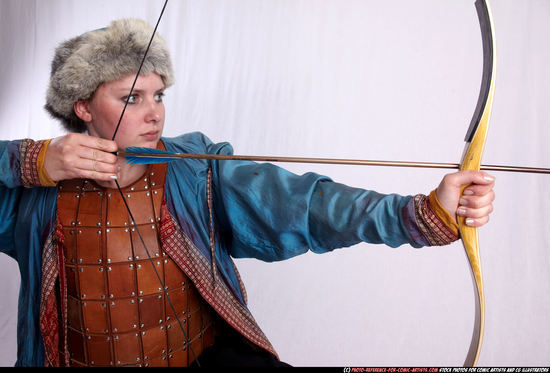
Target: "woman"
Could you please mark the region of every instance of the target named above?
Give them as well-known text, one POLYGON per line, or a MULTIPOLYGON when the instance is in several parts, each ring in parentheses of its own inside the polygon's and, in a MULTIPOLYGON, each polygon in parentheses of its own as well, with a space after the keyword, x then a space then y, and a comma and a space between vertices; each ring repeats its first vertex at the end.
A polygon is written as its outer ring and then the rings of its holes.
POLYGON ((448 244, 459 238, 454 216, 465 216, 468 224, 478 227, 486 224, 492 209, 494 179, 482 172, 466 171, 446 175, 436 190, 426 196, 385 195, 336 183, 327 177, 311 173, 298 176, 270 164, 230 161, 187 160, 155 165, 131 165, 112 153, 130 146, 164 149, 175 152, 232 154, 228 143, 213 144, 204 134, 192 133, 173 138, 161 138, 164 122, 163 91, 173 83, 172 65, 165 43, 157 34, 130 97, 129 92, 152 31, 144 21, 126 19, 113 22, 109 27, 87 33, 60 44, 54 57, 46 108, 71 133, 46 141, 21 140, 1 142, 2 225, 0 231, 3 251, 18 261, 22 275, 19 305, 17 365, 123 366, 128 365, 168 366, 183 365, 284 365, 246 306, 246 293, 231 257, 252 257, 267 261, 283 260, 310 251, 321 253, 362 242, 383 243, 393 247, 408 243, 415 247, 448 244), (113 142, 111 141, 126 100, 128 105, 113 142), (470 184, 461 198, 460 186, 470 184))

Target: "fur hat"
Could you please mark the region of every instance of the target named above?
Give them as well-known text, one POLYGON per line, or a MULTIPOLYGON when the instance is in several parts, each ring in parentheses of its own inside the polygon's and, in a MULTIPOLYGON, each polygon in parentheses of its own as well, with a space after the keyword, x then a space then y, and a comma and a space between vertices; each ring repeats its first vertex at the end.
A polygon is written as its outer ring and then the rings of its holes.
MULTIPOLYGON (((122 19, 111 22, 109 27, 89 32, 61 43, 56 50, 51 67, 50 83, 47 92, 45 108, 54 117, 60 119, 67 130, 73 132, 84 132, 87 128, 85 123, 74 113, 73 106, 76 101, 90 99, 98 86, 104 83, 119 79, 129 74, 136 74, 152 34, 153 30, 145 21, 137 19, 122 19)), ((174 83, 173 70, 169 52, 163 39, 158 34, 154 37, 140 74, 145 75, 154 72, 160 75, 166 88, 174 83)))

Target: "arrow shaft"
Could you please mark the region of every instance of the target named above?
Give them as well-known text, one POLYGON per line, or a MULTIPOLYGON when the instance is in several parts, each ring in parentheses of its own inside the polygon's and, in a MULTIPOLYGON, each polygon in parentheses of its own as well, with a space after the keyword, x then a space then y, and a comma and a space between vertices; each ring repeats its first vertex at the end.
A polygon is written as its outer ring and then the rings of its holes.
MULTIPOLYGON (((272 162, 297 163, 333 164, 348 165, 382 166, 393 167, 435 168, 445 169, 459 169, 459 163, 416 162, 404 161, 370 160, 324 158, 298 157, 264 156, 231 155, 213 154, 197 154, 177 153, 157 155, 158 154, 119 151, 116 155, 123 156, 151 158, 182 159, 202 159, 225 160, 261 161, 272 162)), ((482 165, 480 170, 491 171, 516 172, 529 173, 550 174, 550 168, 523 167, 502 165, 482 165)))

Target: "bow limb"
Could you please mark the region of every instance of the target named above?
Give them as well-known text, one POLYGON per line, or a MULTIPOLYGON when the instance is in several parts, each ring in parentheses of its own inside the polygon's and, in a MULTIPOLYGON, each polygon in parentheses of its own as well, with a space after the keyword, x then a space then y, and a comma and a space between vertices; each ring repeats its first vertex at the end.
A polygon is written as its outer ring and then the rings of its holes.
MULTIPOLYGON (((480 170, 482 156, 487 135, 493 100, 496 74, 495 39, 491 13, 486 0, 476 0, 476 7, 480 23, 483 45, 483 74, 481 88, 476 109, 470 127, 466 136, 466 145, 460 166, 460 170, 480 170)), ((475 294, 475 320, 471 343, 464 364, 466 366, 475 366, 479 356, 482 344, 484 328, 485 312, 483 283, 478 235, 477 228, 467 226, 463 217, 457 217, 462 242, 469 262, 475 294)), ((462 191, 467 187, 463 186, 462 191)))

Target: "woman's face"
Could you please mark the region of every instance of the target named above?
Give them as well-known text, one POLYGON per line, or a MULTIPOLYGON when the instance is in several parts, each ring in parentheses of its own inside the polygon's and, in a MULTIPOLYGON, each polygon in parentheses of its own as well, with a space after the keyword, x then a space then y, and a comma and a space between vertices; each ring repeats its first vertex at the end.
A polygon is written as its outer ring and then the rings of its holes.
MULTIPOLYGON (((138 78, 129 100, 123 118, 116 135, 115 139, 120 149, 132 146, 155 148, 161 136, 165 118, 165 110, 163 100, 164 84, 160 76, 155 72, 138 78)), ((88 125, 88 131, 90 135, 108 139, 112 138, 134 80, 136 75, 129 75, 120 79, 102 84, 98 87, 93 96, 89 101, 84 102, 84 118, 79 115, 88 125)))

